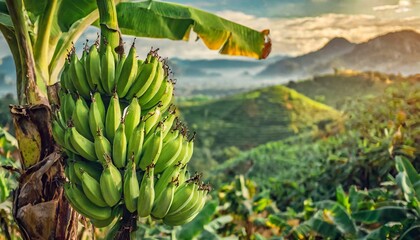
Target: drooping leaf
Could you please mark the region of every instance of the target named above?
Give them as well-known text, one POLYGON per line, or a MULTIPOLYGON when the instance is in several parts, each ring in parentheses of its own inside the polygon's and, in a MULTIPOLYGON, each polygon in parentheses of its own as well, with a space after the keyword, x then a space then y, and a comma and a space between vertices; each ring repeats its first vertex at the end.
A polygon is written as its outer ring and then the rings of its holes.
POLYGON ((403 157, 399 156, 398 156, 395 158, 396 162, 396 167, 399 172, 406 172, 407 176, 408 176, 411 183, 413 184, 420 180, 420 175, 413 166, 409 160, 403 157))
POLYGON ((312 230, 317 232, 325 238, 329 238, 334 239, 341 235, 339 231, 336 226, 326 221, 324 221, 322 215, 323 215, 322 211, 319 211, 314 217, 307 221, 307 223, 311 230, 312 230))
POLYGON ((237 55, 251 57, 259 59, 263 59, 267 57, 271 49, 271 44, 268 37, 269 32, 267 29, 260 32, 232 22, 207 12, 190 7, 177 4, 155 1, 145 1, 141 2, 124 2, 117 5, 118 22, 122 33, 135 36, 157 38, 166 38, 174 40, 188 40, 192 29, 210 50, 219 50, 221 54, 237 55))
POLYGON ((57 14, 59 18, 58 24, 62 32, 68 32, 74 23, 84 18, 92 12, 97 8, 96 0, 76 0, 78 1, 70 0, 62 0, 58 10, 57 14))
POLYGON ((373 210, 368 210, 356 212, 352 214, 352 218, 353 218, 357 221, 358 221, 369 224, 372 223, 380 223, 384 224, 392 221, 397 222, 405 220, 410 217, 410 213, 408 209, 404 207, 392 206, 385 206, 387 207, 383 207, 373 210))
POLYGON ((324 218, 329 218, 324 220, 330 221, 332 224, 336 225, 337 229, 343 234, 352 235, 350 236, 355 236, 357 232, 355 223, 354 223, 349 215, 343 206, 336 202, 326 200, 328 201, 324 201, 317 203, 317 206, 322 209, 327 210, 329 216, 325 216, 328 214, 324 214, 324 218))

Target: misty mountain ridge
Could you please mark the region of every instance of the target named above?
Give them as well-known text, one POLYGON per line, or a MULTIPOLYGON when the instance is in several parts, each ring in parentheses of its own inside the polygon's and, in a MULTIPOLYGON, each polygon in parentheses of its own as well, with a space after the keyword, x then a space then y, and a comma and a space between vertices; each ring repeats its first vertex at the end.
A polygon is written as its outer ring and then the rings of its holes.
POLYGON ((378 71, 386 73, 399 73, 404 75, 408 75, 418 73, 420 69, 420 34, 411 30, 405 30, 401 31, 388 33, 374 38, 366 42, 355 44, 343 38, 335 38, 328 42, 325 46, 318 50, 307 54, 292 58, 283 59, 269 65, 257 75, 263 77, 280 77, 295 80, 333 72, 334 68, 339 68, 351 69, 359 71, 378 71))

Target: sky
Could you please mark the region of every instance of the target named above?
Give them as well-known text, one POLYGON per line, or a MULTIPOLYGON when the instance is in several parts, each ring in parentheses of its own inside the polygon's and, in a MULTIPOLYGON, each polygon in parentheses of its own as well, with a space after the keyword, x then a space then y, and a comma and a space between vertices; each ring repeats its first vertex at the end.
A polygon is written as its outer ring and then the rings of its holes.
MULTIPOLYGON (((205 0, 171 0, 174 2, 191 6, 211 12, 229 20, 239 23, 257 30, 270 29, 273 46, 271 56, 282 55, 295 56, 307 53, 319 49, 334 37, 343 37, 352 42, 359 43, 389 32, 405 29, 410 29, 420 31, 420 0, 215 0, 211 1, 205 0)), ((192 35, 190 42, 149 39, 138 39, 136 42, 140 52, 146 53, 151 46, 160 48, 160 54, 169 58, 202 59, 227 58, 216 51, 207 50, 201 41, 195 42, 192 35)), ((82 39, 95 39, 97 29, 91 29, 83 35, 82 39)), ((10 54, 2 38, 0 42, 0 57, 10 54)), ((127 42, 131 42, 131 38, 126 38, 127 42)))

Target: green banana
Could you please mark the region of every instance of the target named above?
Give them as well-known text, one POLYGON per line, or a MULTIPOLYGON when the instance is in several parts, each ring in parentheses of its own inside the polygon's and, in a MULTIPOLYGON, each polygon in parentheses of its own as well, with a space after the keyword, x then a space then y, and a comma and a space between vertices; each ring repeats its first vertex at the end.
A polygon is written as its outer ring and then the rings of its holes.
POLYGON ((100 114, 99 114, 101 118, 104 122, 105 120, 106 112, 105 105, 102 99, 101 93, 97 91, 93 94, 93 96, 94 98, 98 109, 100 114))
POLYGON ((171 165, 176 161, 182 150, 184 140, 183 142, 183 136, 179 134, 176 138, 168 142, 162 147, 162 151, 157 161, 156 160, 155 172, 158 173, 162 172, 164 169, 171 165))
POLYGON ((67 150, 72 153, 78 154, 77 150, 72 146, 70 139, 71 134, 71 130, 68 126, 65 130, 64 137, 64 143, 63 147, 67 150))
POLYGON ((87 44, 87 41, 83 51, 82 56, 80 60, 80 62, 82 65, 85 72, 85 75, 86 81, 91 91, 95 89, 95 85, 92 80, 90 76, 90 67, 88 61, 90 60, 89 55, 91 54, 88 54, 89 52, 87 44))
POLYGON ((65 174, 67 178, 68 178, 70 182, 79 185, 81 185, 81 181, 77 176, 74 170, 74 162, 70 160, 68 160, 66 161, 65 174))
POLYGON ((126 99, 130 99, 134 97, 139 97, 143 95, 150 86, 153 81, 155 73, 156 73, 156 68, 158 61, 157 59, 151 61, 147 61, 141 64, 137 64, 141 67, 138 68, 138 75, 125 97, 126 99))
POLYGON ((165 77, 165 72, 163 64, 161 61, 158 61, 158 63, 156 67, 156 72, 152 83, 144 93, 140 96, 139 97, 139 102, 141 106, 145 105, 148 102, 154 97, 159 90, 160 87, 165 77))
POLYGON ((145 119, 145 131, 146 137, 150 132, 151 134, 151 130, 155 128, 159 122, 159 121, 161 118, 161 114, 160 107, 156 107, 153 112, 149 112, 148 116, 145 119))
POLYGON ((102 85, 104 89, 107 94, 111 95, 114 90, 115 86, 115 60, 113 52, 113 50, 110 45, 111 44, 107 44, 104 55, 102 56, 101 57, 101 77, 102 85))
POLYGON ((76 153, 86 159, 91 161, 95 161, 97 160, 95 152, 95 147, 93 142, 83 136, 77 131, 75 127, 70 127, 71 135, 70 133, 69 140, 71 145, 76 151, 76 153))
POLYGON ((160 128, 157 128, 154 134, 145 142, 144 146, 144 150, 141 156, 139 165, 140 169, 145 170, 147 166, 152 165, 150 164, 155 164, 161 153, 162 149, 162 139, 162 132, 160 128))
POLYGON ((103 168, 99 163, 88 161, 84 161, 80 159, 76 159, 73 165, 74 171, 77 177, 81 180, 82 179, 82 175, 85 171, 86 172, 92 177, 98 181, 99 181, 103 168))
POLYGON ((157 197, 154 203, 154 205, 151 214, 154 218, 160 219, 164 218, 168 212, 172 204, 173 203, 175 190, 178 184, 178 181, 171 181, 166 187, 160 194, 161 195, 156 195, 157 197))
POLYGON ((117 168, 121 168, 125 167, 126 163, 127 153, 127 138, 125 132, 125 118, 121 118, 121 122, 116 131, 115 134, 113 142, 112 151, 112 157, 114 164, 117 168))
POLYGON ((185 224, 185 223, 189 222, 196 217, 196 215, 200 212, 204 205, 206 200, 206 191, 200 188, 194 192, 194 195, 190 205, 186 207, 182 210, 174 214, 169 215, 169 213, 163 220, 163 222, 168 225, 172 226, 176 226, 185 224))
POLYGON ((104 87, 102 86, 101 75, 101 59, 97 48, 97 44, 95 43, 90 47, 89 54, 87 57, 86 65, 87 73, 87 77, 89 81, 93 84, 94 88, 91 89, 96 89, 101 93, 105 93, 104 87))
POLYGON ((164 170, 162 174, 160 176, 155 185, 155 190, 156 196, 158 196, 164 191, 168 184, 168 183, 173 182, 176 180, 178 180, 178 176, 181 170, 181 165, 178 165, 174 166, 170 166, 164 170))
POLYGON ((100 163, 101 163, 105 164, 106 160, 105 157, 106 155, 111 156, 112 156, 112 149, 111 144, 108 140, 108 139, 104 137, 102 132, 101 129, 98 129, 97 134, 95 137, 94 145, 95 149, 96 156, 100 163))
POLYGON ((100 186, 102 194, 106 203, 110 206, 114 206, 120 201, 122 193, 122 179, 121 174, 117 168, 113 165, 110 156, 105 156, 106 161, 104 167, 104 169, 101 175, 100 180, 100 186))
POLYGON ((68 75, 67 75, 69 68, 70 65, 68 60, 66 57, 64 64, 63 69, 60 76, 60 81, 61 89, 73 90, 75 89, 69 89, 74 86, 69 87, 68 75))
POLYGON ((89 119, 89 108, 86 102, 82 97, 78 96, 78 100, 77 98, 76 103, 72 116, 72 119, 75 127, 83 136, 92 141, 94 139, 91 133, 89 125, 89 122, 85 120, 89 119))
POLYGON ((142 181, 140 185, 138 203, 137 208, 138 216, 141 217, 146 217, 150 215, 151 213, 155 197, 154 186, 154 173, 153 166, 149 166, 146 170, 146 172, 143 176, 142 181))
POLYGON ((110 101, 106 114, 105 127, 105 136, 112 142, 114 138, 115 133, 120 123, 122 115, 121 108, 119 101, 119 98, 116 92, 114 92, 113 96, 110 101))
POLYGON ((86 217, 101 220, 105 220, 111 217, 111 207, 100 207, 91 202, 80 189, 79 189, 73 184, 66 182, 64 185, 64 192, 66 197, 74 208, 80 213, 86 217))
POLYGON ((171 111, 170 111, 168 115, 165 118, 162 123, 163 124, 162 128, 163 130, 163 134, 162 134, 164 139, 166 139, 167 134, 172 130, 172 126, 178 121, 178 118, 175 113, 176 110, 175 109, 171 111))
POLYGON ((136 128, 140 121, 141 113, 141 108, 138 102, 137 98, 133 98, 130 103, 130 104, 127 109, 127 113, 125 119, 125 126, 126 124, 125 133, 127 139, 130 139, 133 132, 135 128, 136 128))
POLYGON ((185 165, 186 164, 189 162, 193 154, 194 140, 195 132, 194 135, 187 143, 187 150, 185 154, 183 159, 181 160, 181 164, 185 165))
POLYGON ((82 175, 81 181, 82 183, 82 187, 83 191, 88 199, 93 203, 97 205, 97 206, 104 207, 108 206, 103 197, 101 191, 100 185, 98 181, 93 177, 88 174, 89 173, 81 171, 83 172, 82 175))
POLYGON ((123 213, 123 205, 120 204, 113 207, 112 210, 111 217, 105 220, 102 220, 90 219, 95 228, 102 228, 107 227, 111 225, 113 225, 114 222, 119 222, 119 220, 123 213))
POLYGON ((192 182, 188 182, 181 184, 174 194, 174 199, 172 204, 167 214, 168 215, 172 215, 177 213, 181 210, 188 206, 193 198, 194 194, 193 194, 197 189, 198 187, 196 183, 192 182))
POLYGON ((161 108, 163 112, 170 108, 171 105, 174 92, 174 83, 170 81, 168 81, 168 83, 166 85, 166 89, 164 94, 163 95, 160 100, 161 102, 161 108))
POLYGON ((126 97, 125 96, 133 83, 137 75, 138 62, 136 58, 136 49, 134 46, 134 42, 133 42, 128 55, 125 61, 118 79, 117 80, 117 92, 120 97, 121 98, 126 97))
POLYGON ((68 92, 60 99, 61 101, 61 105, 62 103, 60 110, 63 117, 66 122, 71 119, 75 106, 75 102, 73 97, 71 93, 69 92, 68 92))
POLYGON ((115 79, 117 80, 119 79, 125 62, 127 58, 127 57, 124 53, 120 58, 118 62, 117 60, 115 74, 115 79))
POLYGON ((66 145, 65 142, 64 135, 65 137, 65 129, 60 125, 59 120, 53 120, 52 123, 52 134, 57 144, 64 147, 66 145))
POLYGON ((165 77, 159 89, 153 97, 148 101, 143 104, 142 107, 146 110, 150 109, 157 105, 161 100, 165 94, 167 90, 169 82, 165 77))
MULTIPOLYGON (((92 136, 96 136, 97 134, 97 130, 100 129, 104 129, 104 125, 105 119, 103 116, 100 102, 104 103, 101 101, 103 100, 97 101, 97 97, 94 95, 92 95, 91 100, 92 98, 92 102, 90 106, 89 112, 89 116, 88 121, 89 121, 89 125, 92 136)), ((98 100, 102 98, 98 97, 98 100)))
POLYGON ((128 161, 128 164, 124 174, 124 189, 123 187, 124 193, 124 199, 127 210, 132 213, 136 211, 137 209, 137 203, 139 195, 139 183, 137 179, 136 168, 136 166, 132 159, 128 161))
POLYGON ((131 137, 128 142, 127 153, 127 158, 131 158, 132 157, 137 167, 138 165, 139 167, 141 152, 142 154, 144 140, 145 132, 145 122, 141 120, 140 123, 135 129, 131 136, 131 137))
POLYGON ((70 65, 70 71, 71 75, 74 79, 73 78, 73 83, 76 89, 80 95, 87 99, 89 98, 90 92, 90 88, 86 78, 86 75, 84 67, 80 61, 75 53, 74 52, 71 56, 70 65))
POLYGON ((181 168, 181 169, 179 173, 178 179, 181 184, 185 182, 186 182, 186 180, 190 178, 190 174, 189 174, 187 165, 183 165, 181 168))

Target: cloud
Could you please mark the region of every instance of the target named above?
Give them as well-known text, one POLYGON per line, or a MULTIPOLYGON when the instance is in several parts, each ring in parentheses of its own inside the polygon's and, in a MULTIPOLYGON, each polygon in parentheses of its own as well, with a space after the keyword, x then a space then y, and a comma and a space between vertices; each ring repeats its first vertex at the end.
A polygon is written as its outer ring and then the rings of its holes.
POLYGON ((272 54, 281 54, 298 55, 310 52, 320 48, 333 38, 338 37, 343 37, 352 42, 358 43, 363 42, 375 37, 386 33, 405 29, 409 29, 413 30, 420 29, 420 17, 392 18, 386 18, 376 17, 372 15, 327 14, 315 17, 308 17, 287 19, 281 18, 274 19, 270 18, 260 18, 239 12, 224 11, 217 14, 228 19, 259 30, 269 28, 271 32, 271 38, 273 42, 273 49, 272 54))

